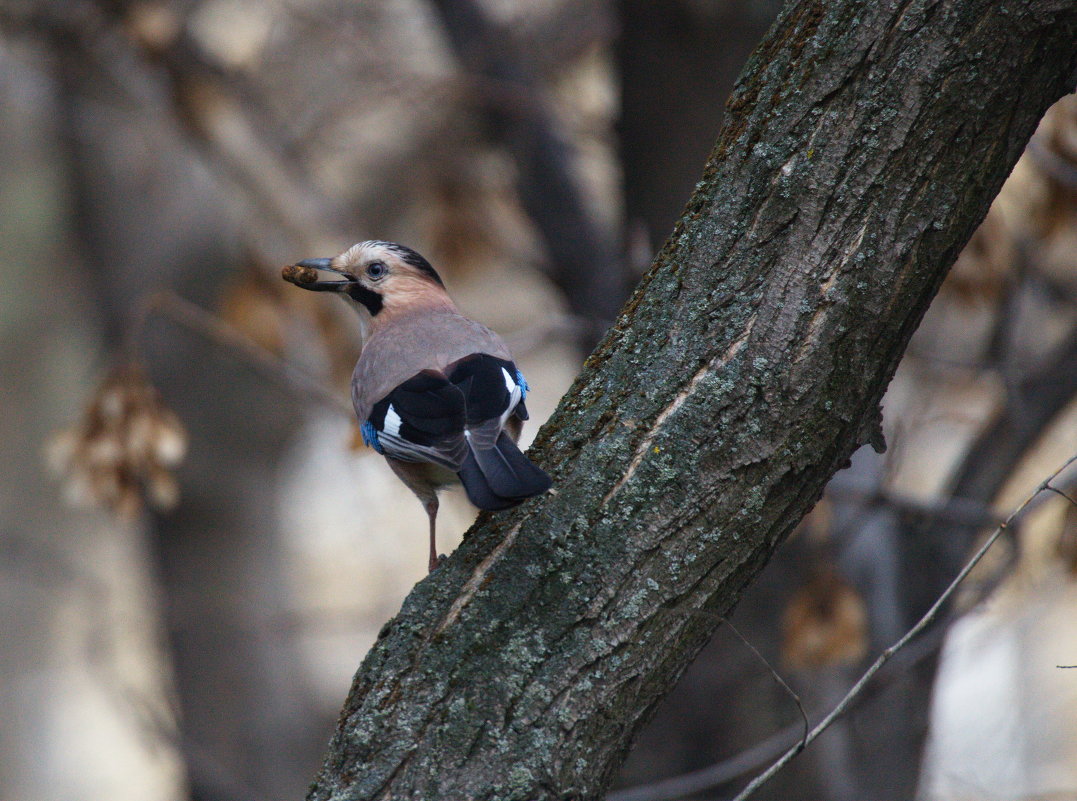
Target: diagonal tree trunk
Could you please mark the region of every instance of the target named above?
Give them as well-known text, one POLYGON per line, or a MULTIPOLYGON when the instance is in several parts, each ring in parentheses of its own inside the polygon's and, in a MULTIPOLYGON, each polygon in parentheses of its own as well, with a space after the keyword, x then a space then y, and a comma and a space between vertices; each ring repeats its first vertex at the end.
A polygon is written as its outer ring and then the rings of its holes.
POLYGON ((498 517, 483 515, 448 563, 414 590, 360 668, 311 799, 587 799, 600 797, 636 732, 770 555, 858 445, 879 439, 879 402, 910 336, 952 262, 980 220, 1046 107, 1072 87, 1077 76, 1077 5, 1043 0, 883 1, 791 2, 751 59, 728 106, 728 116, 698 187, 665 248, 531 451, 555 478, 555 494, 498 517))

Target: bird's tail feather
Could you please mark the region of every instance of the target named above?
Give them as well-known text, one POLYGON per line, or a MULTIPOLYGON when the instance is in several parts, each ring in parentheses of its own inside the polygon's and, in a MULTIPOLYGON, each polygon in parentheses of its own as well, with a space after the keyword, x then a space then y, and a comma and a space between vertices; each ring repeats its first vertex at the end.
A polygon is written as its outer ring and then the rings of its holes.
POLYGON ((518 504, 524 499, 544 492, 550 488, 551 480, 545 472, 531 462, 517 447, 510 437, 502 432, 493 448, 470 449, 459 475, 470 500, 478 508, 490 510, 499 510, 518 504))
POLYGON ((497 511, 511 507, 520 503, 524 499, 500 497, 493 492, 483 474, 473 454, 470 450, 458 474, 458 475, 469 499, 474 506, 484 510, 497 511))

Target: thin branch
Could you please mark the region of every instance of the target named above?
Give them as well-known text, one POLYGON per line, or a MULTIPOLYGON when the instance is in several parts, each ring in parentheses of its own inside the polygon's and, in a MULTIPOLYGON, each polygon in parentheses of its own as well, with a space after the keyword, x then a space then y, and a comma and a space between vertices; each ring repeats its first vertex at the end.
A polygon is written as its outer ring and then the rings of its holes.
POLYGON ((765 771, 750 782, 732 801, 742 801, 750 796, 787 764, 831 725, 836 720, 845 713, 853 701, 882 666, 930 624, 943 606, 1001 535, 1035 498, 1045 491, 1053 490, 1050 483, 1077 460, 1075 454, 1039 485, 990 535, 935 602, 913 627, 893 645, 882 652, 876 660, 854 685, 833 710, 810 732, 805 742, 790 749, 765 771))
MULTIPOLYGON (((697 793, 718 788, 754 770, 761 768, 781 755, 783 751, 800 740, 801 723, 793 723, 729 758, 704 768, 644 785, 635 786, 610 793, 606 801, 673 801, 697 793)), ((888 664, 880 675, 883 680, 878 680, 853 701, 853 709, 874 698, 891 687, 899 680, 906 678, 911 669, 938 651, 942 644, 944 630, 938 629, 930 633, 917 643, 905 649, 888 664)))
POLYGON ((1045 490, 1056 494, 1067 500, 1071 504, 1077 507, 1077 501, 1066 492, 1056 487, 1048 485, 1045 490))
POLYGON ((605 801, 673 801, 692 794, 718 787, 762 766, 780 755, 790 742, 799 743, 800 722, 784 728, 752 746, 727 759, 699 770, 668 778, 649 784, 637 786, 609 793, 605 801))
POLYGON ((808 717, 801 700, 798 695, 768 661, 748 639, 743 636, 729 619, 718 616, 736 636, 758 659, 768 670, 775 681, 793 700, 801 716, 803 724, 803 731, 798 749, 803 749, 806 744, 810 726, 808 717))
POLYGON ((286 388, 305 396, 312 397, 351 420, 354 412, 349 401, 314 377, 259 345, 240 331, 204 309, 169 290, 163 290, 146 296, 140 301, 135 319, 126 335, 125 352, 131 359, 137 354, 149 318, 156 313, 181 325, 243 358, 260 374, 286 388))

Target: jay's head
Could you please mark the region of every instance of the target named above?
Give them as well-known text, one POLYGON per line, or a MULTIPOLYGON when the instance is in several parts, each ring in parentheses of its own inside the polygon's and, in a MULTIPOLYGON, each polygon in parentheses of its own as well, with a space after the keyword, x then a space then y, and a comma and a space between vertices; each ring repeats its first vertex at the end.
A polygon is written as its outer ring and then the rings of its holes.
POLYGON ((342 293, 364 307, 375 316, 387 310, 400 310, 426 301, 447 299, 441 278, 425 258, 410 248, 395 243, 380 241, 366 241, 353 246, 336 257, 308 259, 284 268, 282 275, 284 279, 303 288, 316 291, 332 291, 342 293), (327 271, 340 277, 329 280, 321 280, 318 271, 327 271))

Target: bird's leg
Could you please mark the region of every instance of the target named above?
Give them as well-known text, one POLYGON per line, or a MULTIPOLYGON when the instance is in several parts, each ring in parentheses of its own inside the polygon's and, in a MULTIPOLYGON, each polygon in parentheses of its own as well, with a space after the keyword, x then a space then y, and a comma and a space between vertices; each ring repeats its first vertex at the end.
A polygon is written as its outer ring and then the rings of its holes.
POLYGON ((441 560, 437 553, 435 528, 436 530, 436 519, 439 503, 436 495, 432 494, 429 500, 424 501, 424 507, 427 513, 429 521, 429 572, 433 572, 439 565, 441 560))

